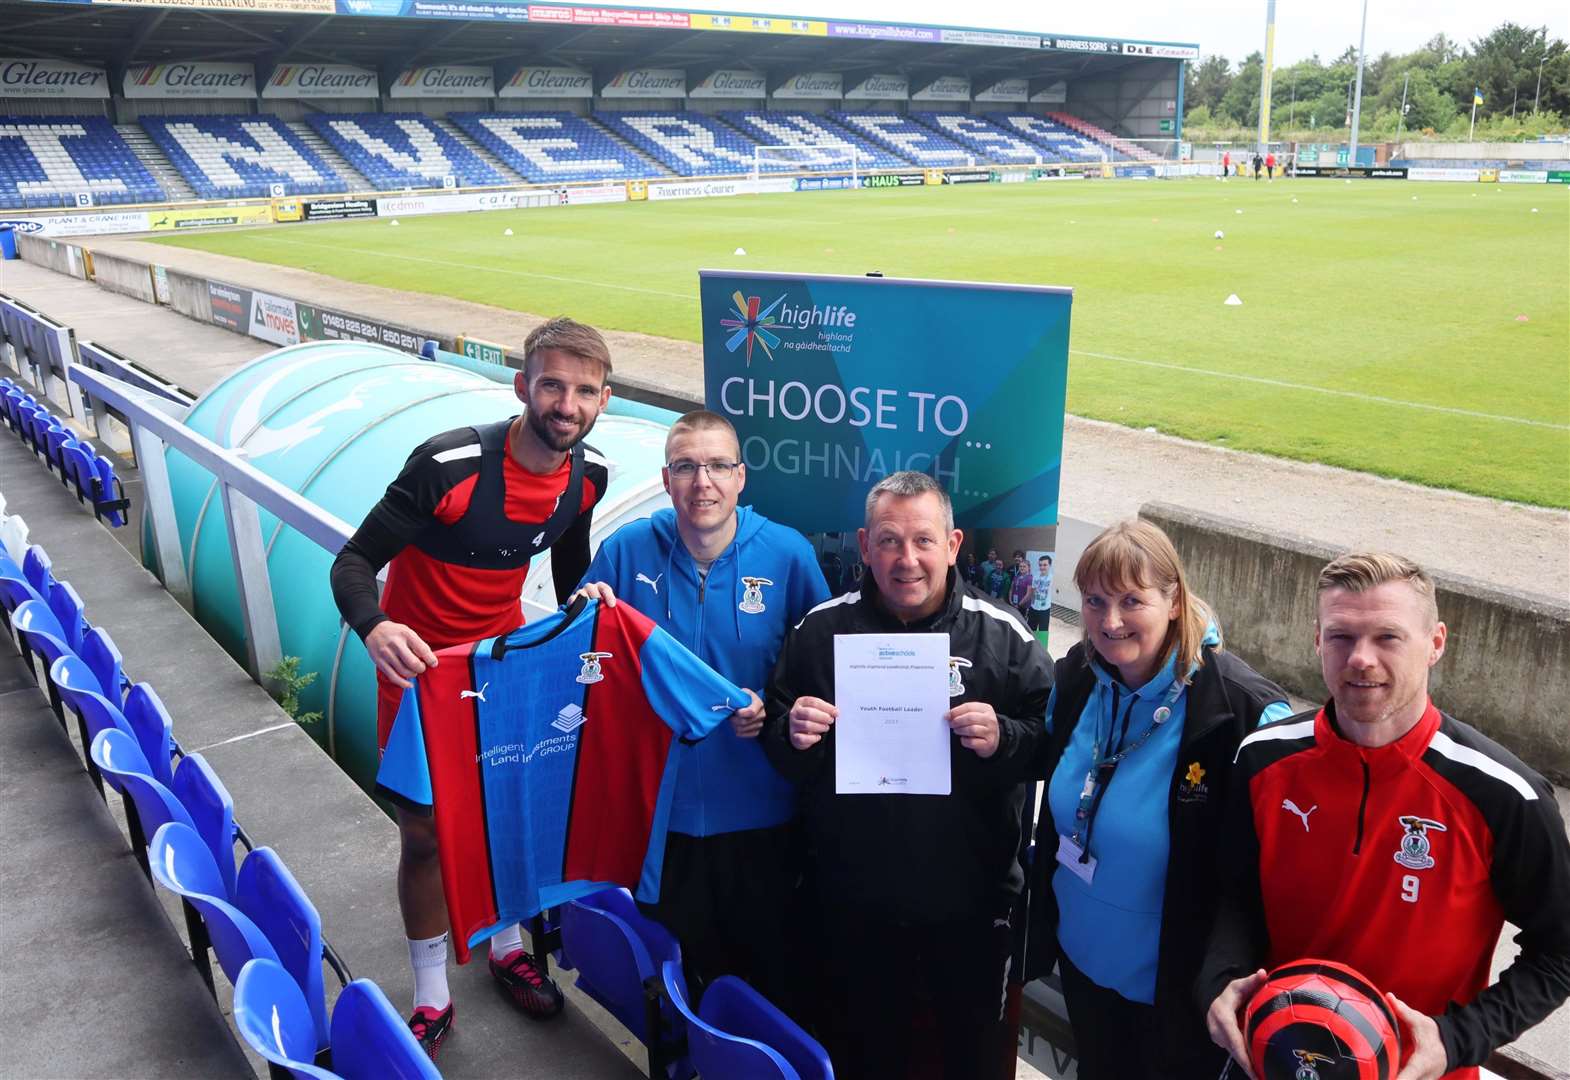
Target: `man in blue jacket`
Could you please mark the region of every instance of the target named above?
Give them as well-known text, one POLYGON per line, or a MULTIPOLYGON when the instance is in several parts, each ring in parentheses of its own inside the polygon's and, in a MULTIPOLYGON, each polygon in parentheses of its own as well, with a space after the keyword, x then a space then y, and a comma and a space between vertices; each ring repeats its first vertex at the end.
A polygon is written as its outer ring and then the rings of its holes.
POLYGON ((695 995, 721 974, 737 974, 777 1002, 787 993, 786 908, 797 878, 790 823, 796 815, 796 790, 769 765, 757 740, 764 718, 761 696, 787 631, 830 595, 813 550, 802 535, 736 503, 746 481, 736 433, 729 421, 714 412, 694 411, 678 419, 667 438, 663 480, 673 508, 625 525, 602 543, 581 587, 609 603, 617 596, 643 612, 726 678, 753 691, 752 702, 706 739, 687 748, 679 764, 659 900, 649 913, 674 932, 681 943, 686 973, 695 995))

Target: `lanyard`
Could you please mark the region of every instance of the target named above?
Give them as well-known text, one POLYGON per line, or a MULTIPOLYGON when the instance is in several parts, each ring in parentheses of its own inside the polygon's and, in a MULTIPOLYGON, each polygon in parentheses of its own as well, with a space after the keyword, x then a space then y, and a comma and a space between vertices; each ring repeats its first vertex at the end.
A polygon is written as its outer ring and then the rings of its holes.
MULTIPOLYGON (((1171 716, 1171 707, 1183 692, 1184 683, 1176 677, 1154 712, 1150 725, 1134 742, 1115 752, 1111 750, 1118 739, 1117 704, 1118 688, 1114 683, 1113 722, 1109 731, 1107 749, 1102 751, 1087 774, 1076 811, 1073 839, 1081 863, 1088 863, 1090 835, 1099 805, 1120 762, 1147 742, 1152 736, 1171 716)), ((1132 693, 1122 719, 1122 732, 1126 734, 1128 720, 1139 697, 1132 693)))

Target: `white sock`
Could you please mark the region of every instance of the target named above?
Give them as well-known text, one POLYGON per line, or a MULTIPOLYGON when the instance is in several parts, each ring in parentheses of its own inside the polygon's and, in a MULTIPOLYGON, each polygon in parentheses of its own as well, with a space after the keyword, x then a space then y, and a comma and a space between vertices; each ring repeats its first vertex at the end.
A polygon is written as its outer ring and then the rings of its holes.
POLYGON ((441 1010, 446 1009, 451 1002, 447 976, 447 956, 448 934, 444 933, 436 937, 425 939, 408 939, 411 966, 414 978, 414 1008, 426 1006, 441 1010))
POLYGON ((494 935, 490 939, 490 956, 499 961, 504 959, 513 952, 523 948, 520 924, 515 923, 494 935))

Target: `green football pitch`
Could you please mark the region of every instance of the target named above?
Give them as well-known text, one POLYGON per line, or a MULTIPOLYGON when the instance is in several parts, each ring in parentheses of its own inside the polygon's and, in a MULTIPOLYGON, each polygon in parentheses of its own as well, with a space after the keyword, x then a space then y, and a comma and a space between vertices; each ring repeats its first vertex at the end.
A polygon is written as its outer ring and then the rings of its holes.
MULTIPOLYGON (((1159 182, 1099 181, 775 195, 421 217, 178 236, 162 242, 311 270, 354 281, 459 298, 542 315, 568 313, 603 327, 694 341, 701 335, 696 271, 701 267, 1053 284, 1074 288, 1068 403, 1073 413, 1237 449, 1335 465, 1433 486, 1556 507, 1570 507, 1570 187, 1319 180, 1260 182, 1208 178, 1159 182)), ((953 364, 985 363, 986 357, 954 355, 953 364)))

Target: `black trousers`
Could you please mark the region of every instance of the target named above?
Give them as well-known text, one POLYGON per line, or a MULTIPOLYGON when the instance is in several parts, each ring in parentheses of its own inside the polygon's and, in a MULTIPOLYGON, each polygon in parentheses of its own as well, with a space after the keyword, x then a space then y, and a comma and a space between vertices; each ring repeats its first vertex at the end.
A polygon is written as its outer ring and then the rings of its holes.
POLYGON ((792 1011, 788 962, 787 912, 799 876, 790 825, 700 837, 668 833, 659 901, 641 909, 676 935, 682 949, 683 968, 695 1006, 710 982, 724 973, 739 976, 788 1013, 792 1011))
POLYGON ((864 912, 826 912, 825 1012, 818 1025, 833 1063, 837 1080, 900 1080, 941 1075, 946 1080, 973 1080, 998 1076, 1001 1050, 1001 1024, 1010 941, 1008 923, 989 916, 917 926, 892 924, 864 912))
POLYGON ((1167 1036, 1167 1020, 1155 1006, 1131 1001, 1115 991, 1097 985, 1060 953, 1058 962, 1070 1024, 1074 1033, 1079 1080, 1216 1080, 1227 1061, 1226 1053, 1209 1043, 1201 1031, 1176 1050, 1167 1036))

